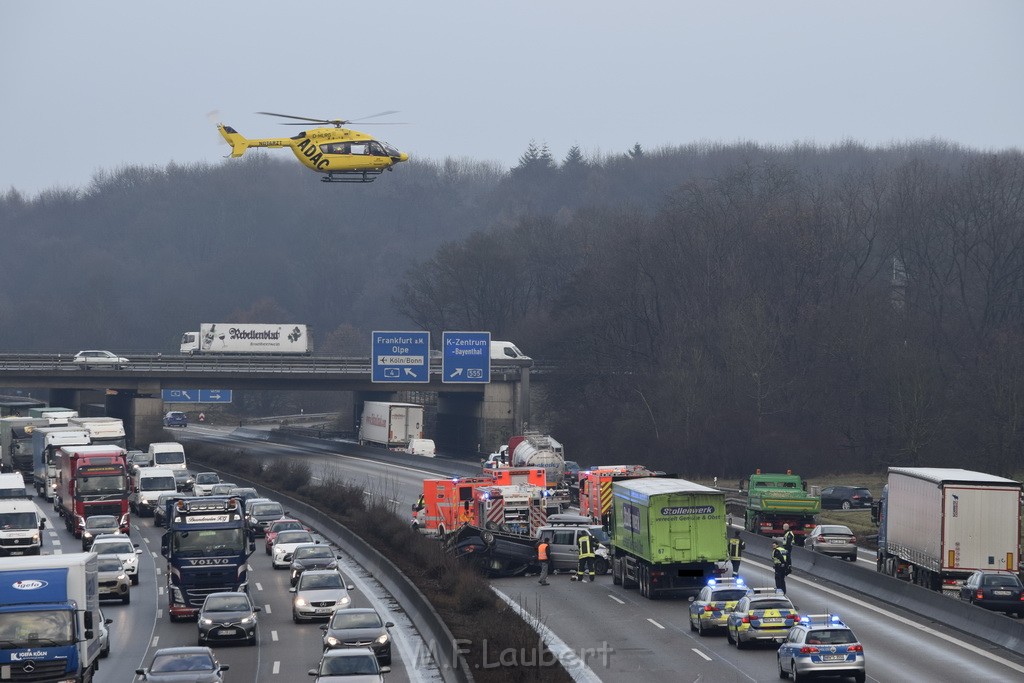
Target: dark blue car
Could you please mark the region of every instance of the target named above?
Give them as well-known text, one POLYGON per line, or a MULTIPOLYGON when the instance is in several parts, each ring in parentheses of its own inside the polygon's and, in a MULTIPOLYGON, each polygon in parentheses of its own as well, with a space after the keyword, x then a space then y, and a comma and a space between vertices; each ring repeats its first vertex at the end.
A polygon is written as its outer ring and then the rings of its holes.
POLYGON ((184 412, 176 411, 171 411, 166 413, 163 419, 163 425, 166 427, 187 427, 188 423, 187 417, 184 412))

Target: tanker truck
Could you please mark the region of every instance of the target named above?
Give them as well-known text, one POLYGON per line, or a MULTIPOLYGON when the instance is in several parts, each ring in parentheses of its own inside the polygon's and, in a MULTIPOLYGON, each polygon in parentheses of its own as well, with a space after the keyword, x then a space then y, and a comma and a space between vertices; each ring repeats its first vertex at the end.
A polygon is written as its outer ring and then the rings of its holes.
POLYGON ((561 507, 567 506, 569 501, 567 484, 564 480, 565 466, 564 449, 562 444, 549 435, 545 435, 538 432, 524 432, 524 435, 511 437, 508 444, 500 447, 497 453, 491 454, 485 464, 485 468, 505 467, 522 468, 543 468, 545 472, 546 484, 561 507))

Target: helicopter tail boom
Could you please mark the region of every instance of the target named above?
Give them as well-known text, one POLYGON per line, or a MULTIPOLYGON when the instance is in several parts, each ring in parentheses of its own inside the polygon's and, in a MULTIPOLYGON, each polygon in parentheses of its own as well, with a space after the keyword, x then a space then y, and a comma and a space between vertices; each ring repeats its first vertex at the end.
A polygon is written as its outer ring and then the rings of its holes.
POLYGON ((238 157, 242 156, 249 146, 249 141, 231 127, 222 124, 218 124, 218 129, 223 137, 230 145, 232 149, 230 157, 238 157))

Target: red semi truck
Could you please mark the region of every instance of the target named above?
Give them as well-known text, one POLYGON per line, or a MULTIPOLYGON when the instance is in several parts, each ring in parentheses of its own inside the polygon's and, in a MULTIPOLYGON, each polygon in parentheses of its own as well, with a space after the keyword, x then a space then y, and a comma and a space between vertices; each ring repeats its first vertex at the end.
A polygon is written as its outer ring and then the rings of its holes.
POLYGON ((80 539, 86 518, 93 515, 112 515, 118 518, 121 533, 129 534, 128 481, 125 460, 125 451, 119 447, 106 445, 62 446, 56 453, 58 495, 61 501, 60 514, 64 517, 66 529, 80 539))

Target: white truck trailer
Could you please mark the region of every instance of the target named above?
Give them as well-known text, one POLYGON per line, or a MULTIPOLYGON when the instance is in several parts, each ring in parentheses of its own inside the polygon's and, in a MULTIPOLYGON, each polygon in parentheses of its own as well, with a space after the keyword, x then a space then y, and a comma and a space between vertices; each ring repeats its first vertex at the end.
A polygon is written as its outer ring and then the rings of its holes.
POLYGON ((877 570, 934 590, 957 589, 973 571, 983 569, 1020 572, 1021 483, 1010 479, 962 469, 915 467, 890 467, 888 473, 888 482, 873 509, 873 517, 879 525, 877 560, 877 570))
POLYGON ((180 346, 180 353, 189 355, 208 354, 226 354, 309 355, 312 351, 312 344, 309 326, 304 324, 282 323, 201 323, 199 331, 184 332, 180 346))
POLYGON ((120 418, 102 417, 73 417, 68 419, 68 426, 84 429, 89 433, 91 445, 112 445, 126 449, 126 434, 123 422, 120 418))
POLYGON ((359 444, 370 443, 389 447, 407 447, 411 439, 423 439, 424 409, 422 405, 407 403, 371 401, 365 401, 359 428, 359 444))

